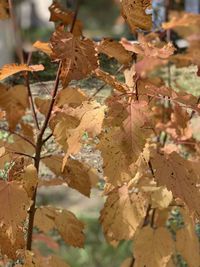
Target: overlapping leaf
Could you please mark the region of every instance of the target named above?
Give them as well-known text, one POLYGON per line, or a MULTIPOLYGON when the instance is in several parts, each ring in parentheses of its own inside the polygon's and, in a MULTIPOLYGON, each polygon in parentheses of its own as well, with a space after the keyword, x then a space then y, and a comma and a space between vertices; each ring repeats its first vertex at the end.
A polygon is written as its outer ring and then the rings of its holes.
POLYGON ((52 50, 53 51, 52 55, 53 59, 57 59, 62 61, 61 78, 63 86, 67 85, 71 80, 77 80, 82 79, 88 76, 93 71, 98 67, 97 58, 94 44, 91 40, 87 39, 81 39, 68 32, 65 32, 62 28, 58 28, 52 37, 50 41, 52 50))
POLYGON ((8 0, 1 0, 0 5, 0 20, 4 20, 9 18, 9 9, 8 0))

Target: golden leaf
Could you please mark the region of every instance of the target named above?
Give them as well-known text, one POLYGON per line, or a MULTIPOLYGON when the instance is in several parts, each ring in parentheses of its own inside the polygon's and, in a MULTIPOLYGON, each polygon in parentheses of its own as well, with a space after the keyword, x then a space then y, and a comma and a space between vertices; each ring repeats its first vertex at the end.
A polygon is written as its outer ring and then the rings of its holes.
POLYGON ((0 85, 0 106, 6 113, 6 118, 9 124, 9 128, 12 130, 15 130, 15 128, 19 121, 20 121, 26 110, 29 106, 28 95, 26 87, 22 85, 17 85, 13 87, 9 88, 1 84, 0 85))
POLYGON ((166 30, 175 29, 179 27, 192 27, 190 26, 200 24, 200 16, 198 14, 186 13, 180 16, 174 17, 168 22, 166 22, 162 24, 162 28, 166 30))
POLYGON ((172 255, 175 251, 175 248, 173 240, 170 233, 167 229, 163 227, 155 229, 155 230, 148 226, 147 227, 140 229, 136 234, 134 240, 134 252, 135 262, 134 266, 137 267, 145 266, 152 267, 167 267, 171 259, 172 255))
POLYGON ((138 29, 149 31, 152 29, 152 18, 151 14, 152 12, 151 1, 149 0, 134 0, 136 1, 130 0, 121 0, 121 12, 123 17, 130 27, 133 32, 134 32, 138 29))
POLYGON ((84 225, 83 223, 76 218, 74 214, 69 211, 65 210, 57 210, 53 208, 47 207, 41 207, 37 209, 35 217, 35 226, 44 231, 49 231, 52 227, 53 229, 57 229, 60 234, 66 243, 75 247, 83 247, 85 238, 83 233, 84 225), (46 221, 47 218, 47 224, 45 227, 44 223, 44 219, 46 221))
POLYGON ((131 53, 130 53, 124 49, 124 48, 119 42, 115 41, 114 40, 109 38, 104 38, 97 47, 97 51, 100 53, 103 53, 107 55, 112 58, 115 58, 121 64, 128 64, 132 61, 132 57, 131 53))
POLYGON ((34 101, 36 106, 40 113, 46 116, 48 112, 50 105, 50 99, 44 99, 37 97, 35 97, 34 101))
POLYGON ((63 86, 67 85, 71 80, 79 80, 85 78, 95 70, 98 66, 97 57, 94 44, 92 40, 86 39, 81 39, 68 32, 65 32, 62 28, 58 28, 54 33, 50 41, 53 53, 52 54, 52 58, 57 60, 57 59, 62 61, 61 78, 63 86))
POLYGON ((31 65, 29 66, 25 64, 19 64, 21 65, 13 64, 6 64, 8 65, 4 65, 0 70, 0 80, 2 80, 10 76, 19 72, 27 71, 31 72, 38 71, 42 71, 44 70, 44 66, 42 65, 31 65))
POLYGON ((100 221, 102 225, 104 233, 108 242, 117 241, 124 240, 122 239, 128 240, 132 239, 135 233, 139 226, 143 224, 144 219, 148 206, 148 199, 144 193, 129 193, 129 188, 125 185, 115 189, 109 193, 104 207, 101 212, 100 221))
POLYGON ((51 55, 52 51, 50 47, 50 44, 48 43, 43 42, 39 41, 36 41, 33 45, 33 47, 39 50, 40 51, 41 51, 49 56, 51 55))
POLYGON ((94 180, 98 181, 98 177, 94 170, 90 166, 85 163, 79 162, 78 160, 74 160, 69 158, 65 167, 63 171, 62 170, 63 157, 59 156, 53 156, 50 158, 43 159, 43 161, 48 168, 58 176, 63 178, 63 182, 67 182, 68 186, 77 190, 84 195, 88 197, 90 196, 90 193, 93 181, 94 180))

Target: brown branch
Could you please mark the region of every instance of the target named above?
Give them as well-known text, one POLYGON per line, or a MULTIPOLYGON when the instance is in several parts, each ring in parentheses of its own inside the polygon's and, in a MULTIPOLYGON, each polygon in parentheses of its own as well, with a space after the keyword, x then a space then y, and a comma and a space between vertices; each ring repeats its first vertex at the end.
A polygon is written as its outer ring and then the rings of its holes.
POLYGON ((13 152, 13 154, 19 155, 31 158, 31 159, 35 160, 35 157, 25 153, 19 152, 13 152))
POLYGON ((0 126, 0 130, 3 131, 8 132, 10 134, 16 135, 25 141, 30 144, 35 148, 36 147, 34 143, 26 137, 22 135, 21 134, 14 131, 12 131, 8 129, 1 127, 0 126))
POLYGON ((130 264, 129 267, 134 267, 135 261, 134 255, 133 257, 132 255, 132 259, 130 264))
MULTIPOLYGON (((34 165, 38 173, 41 157, 41 153, 43 145, 43 136, 46 129, 48 125, 51 115, 56 98, 58 90, 60 78, 61 69, 62 65, 62 61, 60 61, 59 64, 57 72, 51 101, 45 120, 43 125, 38 135, 36 145, 35 161, 34 165)), ((36 185, 34 194, 33 195, 32 200, 32 204, 29 211, 29 220, 27 238, 27 247, 26 245, 27 250, 31 250, 32 248, 32 237, 33 233, 34 219, 36 208, 36 204, 37 186, 39 185, 36 185)), ((77 0, 76 9, 73 20, 70 32, 74 32, 73 31, 78 13, 79 7, 79 0, 77 0)))
POLYGON ((44 145, 53 135, 52 133, 50 134, 44 139, 43 139, 42 143, 43 142, 44 145))

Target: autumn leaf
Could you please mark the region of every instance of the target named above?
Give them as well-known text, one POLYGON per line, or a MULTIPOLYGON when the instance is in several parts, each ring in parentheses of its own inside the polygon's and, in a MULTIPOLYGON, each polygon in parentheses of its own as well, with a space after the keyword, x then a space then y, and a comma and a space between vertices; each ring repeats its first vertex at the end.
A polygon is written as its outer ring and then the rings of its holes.
POLYGON ((74 214, 69 211, 65 210, 57 210, 53 208, 47 207, 41 207, 37 209, 35 217, 35 226, 42 230, 42 231, 47 232, 51 229, 57 229, 60 234, 66 243, 75 247, 83 247, 84 243, 84 233, 83 235, 84 224, 76 218, 74 214), (44 220, 46 221, 47 219, 47 225, 44 225, 44 220))
POLYGON ((23 227, 23 223, 24 223, 27 216, 27 210, 30 204, 27 193, 26 192, 21 185, 14 181, 12 182, 8 182, 1 180, 0 183, 0 193, 1 191, 0 198, 1 207, 0 218, 0 231, 4 230, 9 239, 14 243, 17 237, 17 233, 19 229, 23 227))
MULTIPOLYGON (((74 16, 75 16, 74 12, 71 11, 63 7, 57 2, 53 2, 51 6, 49 8, 51 16, 50 17, 50 21, 56 22, 60 22, 64 25, 68 26, 72 24, 74 16)), ((76 36, 81 36, 82 34, 82 30, 83 26, 81 21, 78 19, 76 19, 73 31, 73 34, 76 36)))
POLYGON ((91 187, 95 180, 97 184, 98 178, 97 173, 88 165, 77 160, 74 160, 69 158, 63 172, 62 169, 63 157, 59 156, 52 156, 52 157, 44 159, 43 160, 43 161, 47 167, 59 177, 63 177, 63 182, 66 182, 68 185, 70 187, 77 190, 84 195, 88 197, 90 196, 91 187))
POLYGON ((112 58, 114 58, 121 64, 125 64, 125 65, 129 64, 132 60, 132 55, 126 50, 124 48, 120 43, 114 40, 109 38, 106 38, 102 40, 98 46, 97 44, 97 49, 98 53, 103 53, 112 58))
POLYGON ((6 113, 6 118, 9 124, 9 128, 12 130, 15 130, 15 128, 19 121, 20 121, 26 110, 29 106, 28 95, 26 87, 22 85, 17 85, 13 87, 8 87, 2 84, 0 84, 0 106, 6 113))
POLYGON ((137 267, 145 266, 152 267, 167 267, 175 250, 175 245, 170 233, 166 228, 162 227, 158 228, 154 230, 154 229, 148 226, 147 227, 140 229, 136 234, 134 238, 134 249, 133 249, 135 260, 134 266, 137 267))
POLYGON ((200 23, 200 18, 198 14, 188 13, 186 13, 181 16, 174 17, 168 22, 166 22, 162 24, 162 28, 165 30, 169 30, 178 28, 179 27, 190 27, 192 25, 198 25, 196 24, 200 23))
POLYGON ((81 39, 75 36, 69 32, 65 32, 62 28, 58 28, 54 33, 51 38, 50 42, 53 53, 52 54, 52 58, 58 60, 62 60, 61 78, 63 86, 67 85, 71 80, 79 80, 85 78, 95 70, 98 66, 97 57, 94 44, 91 40, 87 39, 81 39))
POLYGON ((186 160, 180 156, 175 152, 168 155, 163 155, 156 153, 152 154, 151 159, 152 166, 155 171, 155 177, 158 182, 158 184, 166 186, 168 190, 171 190, 175 198, 179 198, 185 202, 189 209, 195 213, 199 218, 200 214, 200 210, 199 205, 200 191, 197 186, 199 179, 198 175, 194 168, 192 161, 186 160), (191 199, 191 195, 193 196, 191 199))
POLYGON ((1 0, 0 5, 0 20, 4 20, 9 18, 9 7, 8 0, 1 0))
POLYGON ((35 97, 34 101, 37 108, 40 113, 46 116, 48 112, 50 105, 51 100, 49 99, 44 99, 37 97, 35 97))
POLYGON ((52 51, 50 47, 50 44, 48 43, 43 42, 39 41, 36 41, 33 45, 33 47, 40 51, 41 51, 49 56, 51 55, 52 51))
POLYGON ((152 28, 152 15, 151 17, 152 12, 151 1, 149 0, 135 0, 137 1, 129 0, 121 0, 121 12, 123 17, 130 27, 130 29, 134 32, 139 29, 147 31, 150 31, 152 28))
POLYGON ((42 71, 44 70, 44 66, 42 65, 31 65, 29 66, 25 64, 19 64, 21 65, 13 64, 6 64, 8 65, 4 65, 0 70, 0 80, 2 80, 10 76, 19 72, 27 71, 32 72, 42 71))
POLYGON ((148 199, 144 193, 129 193, 129 188, 124 184, 122 187, 114 189, 113 191, 109 193, 105 204, 103 209, 101 210, 100 221, 102 225, 105 236, 108 242, 124 240, 128 240, 132 239, 138 227, 142 225, 145 217, 148 206, 148 199))

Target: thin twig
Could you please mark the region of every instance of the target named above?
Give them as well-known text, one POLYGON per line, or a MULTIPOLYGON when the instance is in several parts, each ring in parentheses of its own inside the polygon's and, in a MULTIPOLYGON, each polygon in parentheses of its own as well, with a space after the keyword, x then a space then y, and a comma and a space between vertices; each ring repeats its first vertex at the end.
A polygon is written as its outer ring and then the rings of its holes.
POLYGON ((31 158, 31 159, 35 160, 35 157, 25 153, 19 152, 13 152, 13 154, 19 155, 31 158))
POLYGON ((17 132, 11 130, 1 127, 0 128, 1 131, 9 132, 7 133, 15 135, 19 137, 25 141, 30 144, 35 148, 36 146, 33 142, 26 137, 17 132))
POLYGON ((43 139, 42 143, 43 142, 44 145, 53 135, 52 133, 50 134, 44 139, 43 139))

